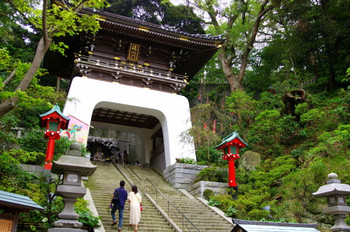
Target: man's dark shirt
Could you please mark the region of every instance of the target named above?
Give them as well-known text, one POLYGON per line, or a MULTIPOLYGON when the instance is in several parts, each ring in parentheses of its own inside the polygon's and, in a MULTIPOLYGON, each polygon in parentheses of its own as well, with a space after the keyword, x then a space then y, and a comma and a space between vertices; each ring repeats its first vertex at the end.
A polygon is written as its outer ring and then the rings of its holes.
POLYGON ((128 196, 126 189, 125 191, 124 187, 120 187, 120 188, 115 189, 114 194, 115 195, 118 190, 119 196, 119 200, 118 205, 123 208, 124 208, 125 202, 127 199, 127 194, 128 196))

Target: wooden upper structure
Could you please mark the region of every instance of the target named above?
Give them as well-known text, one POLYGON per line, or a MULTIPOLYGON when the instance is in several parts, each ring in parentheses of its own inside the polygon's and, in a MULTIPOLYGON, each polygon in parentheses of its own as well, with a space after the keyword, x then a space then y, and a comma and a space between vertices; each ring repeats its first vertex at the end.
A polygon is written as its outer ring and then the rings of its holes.
POLYGON ((168 92, 177 93, 188 84, 188 82, 208 61, 225 40, 219 36, 213 36, 185 33, 172 28, 158 25, 102 11, 97 11, 85 8, 83 13, 99 15, 99 19, 101 28, 95 36, 88 35, 80 37, 81 41, 80 51, 75 55, 75 74, 91 78, 114 82, 168 92))

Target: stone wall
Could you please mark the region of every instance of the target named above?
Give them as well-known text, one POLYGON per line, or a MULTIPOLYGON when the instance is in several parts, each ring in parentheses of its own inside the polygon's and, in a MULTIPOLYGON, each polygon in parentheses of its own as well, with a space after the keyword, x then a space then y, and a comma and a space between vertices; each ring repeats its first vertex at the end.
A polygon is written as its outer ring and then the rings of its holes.
POLYGON ((188 192, 189 192, 194 196, 203 198, 203 194, 204 190, 209 189, 210 189, 216 194, 225 194, 226 192, 226 188, 228 187, 227 183, 217 182, 205 181, 201 181, 189 186, 188 192))
POLYGON ((180 163, 176 163, 174 164, 169 166, 163 171, 163 175, 164 179, 174 186, 176 188, 182 188, 187 190, 193 183, 195 179, 197 174, 203 169, 207 167, 208 166, 191 164, 180 163))
POLYGON ((50 170, 44 169, 44 165, 34 165, 24 164, 20 164, 20 165, 23 169, 25 171, 31 173, 41 173, 45 172, 50 173, 50 170))

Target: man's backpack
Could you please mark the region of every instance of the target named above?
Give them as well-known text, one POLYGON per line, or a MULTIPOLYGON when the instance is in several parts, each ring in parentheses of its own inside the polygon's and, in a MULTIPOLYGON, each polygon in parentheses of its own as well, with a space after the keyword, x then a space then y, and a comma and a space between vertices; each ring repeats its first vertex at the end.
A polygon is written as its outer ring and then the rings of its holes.
POLYGON ((116 191, 115 192, 111 203, 115 204, 119 204, 119 189, 116 191))

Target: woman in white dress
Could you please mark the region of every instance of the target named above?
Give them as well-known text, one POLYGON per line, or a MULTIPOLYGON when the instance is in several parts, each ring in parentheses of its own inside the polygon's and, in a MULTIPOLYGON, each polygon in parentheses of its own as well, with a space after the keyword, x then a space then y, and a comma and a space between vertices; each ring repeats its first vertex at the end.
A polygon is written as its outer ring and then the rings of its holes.
POLYGON ((138 230, 138 226, 141 216, 140 204, 142 199, 140 193, 138 193, 137 187, 136 185, 132 185, 131 188, 132 191, 128 193, 128 200, 130 207, 129 206, 130 212, 129 225, 135 225, 134 231, 136 231, 138 230))

